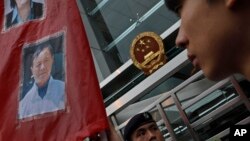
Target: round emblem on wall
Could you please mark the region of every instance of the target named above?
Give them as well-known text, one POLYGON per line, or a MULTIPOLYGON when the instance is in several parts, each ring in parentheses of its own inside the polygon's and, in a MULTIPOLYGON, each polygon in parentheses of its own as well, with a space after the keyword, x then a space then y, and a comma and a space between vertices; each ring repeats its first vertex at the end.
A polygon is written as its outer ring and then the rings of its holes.
POLYGON ((130 52, 131 58, 135 66, 140 69, 146 74, 148 75, 152 73, 162 66, 166 63, 166 55, 165 55, 163 42, 160 36, 153 32, 144 32, 136 36, 132 43, 130 50, 130 52))

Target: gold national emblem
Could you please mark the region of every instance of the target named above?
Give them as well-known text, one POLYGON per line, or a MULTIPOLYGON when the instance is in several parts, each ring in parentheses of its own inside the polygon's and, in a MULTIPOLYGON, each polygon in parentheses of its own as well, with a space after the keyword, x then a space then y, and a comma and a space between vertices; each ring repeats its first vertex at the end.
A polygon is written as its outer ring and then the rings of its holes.
POLYGON ((132 43, 130 50, 130 52, 131 58, 135 66, 140 69, 147 75, 151 74, 166 63, 166 56, 164 50, 163 42, 160 36, 153 32, 144 32, 136 36, 132 43))

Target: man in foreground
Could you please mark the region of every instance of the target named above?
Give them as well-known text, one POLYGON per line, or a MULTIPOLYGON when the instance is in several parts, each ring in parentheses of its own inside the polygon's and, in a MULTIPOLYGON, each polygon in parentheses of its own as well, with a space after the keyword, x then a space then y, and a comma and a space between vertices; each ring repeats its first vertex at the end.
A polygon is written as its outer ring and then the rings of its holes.
POLYGON ((176 41, 177 46, 186 48, 188 52, 188 57, 195 67, 202 69, 206 77, 212 80, 220 80, 229 76, 235 73, 243 74, 250 81, 250 19, 248 18, 250 15, 250 0, 165 0, 167 7, 178 14, 181 19, 181 23, 176 41))

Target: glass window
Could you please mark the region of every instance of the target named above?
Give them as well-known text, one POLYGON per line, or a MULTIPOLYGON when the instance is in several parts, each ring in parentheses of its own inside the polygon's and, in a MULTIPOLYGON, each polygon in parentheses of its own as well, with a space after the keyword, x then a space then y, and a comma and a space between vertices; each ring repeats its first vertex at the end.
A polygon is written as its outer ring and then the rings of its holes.
POLYGON ((179 111, 174 103, 173 99, 171 98, 169 98, 162 102, 162 106, 164 109, 166 115, 170 123, 173 130, 178 141, 191 141, 193 140, 188 130, 186 125, 184 123, 179 113, 179 111))
POLYGON ((109 70, 115 70, 129 59, 130 57, 129 53, 130 45, 135 36, 142 32, 147 31, 152 31, 161 34, 165 31, 176 22, 179 18, 172 12, 167 9, 164 3, 164 0, 152 0, 148 1, 142 0, 90 0, 80 0, 82 5, 88 16, 89 21, 93 29, 96 38, 100 47, 100 49, 104 54, 106 61, 112 65, 108 66, 112 69, 109 70))
MULTIPOLYGON (((225 109, 226 113, 221 113, 220 117, 216 118, 215 117, 211 120, 202 124, 201 124, 195 128, 196 131, 199 135, 201 139, 201 140, 205 140, 217 134, 242 120, 249 116, 250 116, 250 112, 247 109, 247 108, 242 104, 238 106, 233 106, 229 109, 225 109)), ((228 136, 224 136, 222 140, 228 140, 228 136)))
POLYGON ((231 85, 228 86, 224 87, 214 91, 197 102, 185 110, 186 114, 188 117, 191 123, 205 116, 215 110, 219 107, 228 102, 239 95, 237 93, 233 86, 231 85))

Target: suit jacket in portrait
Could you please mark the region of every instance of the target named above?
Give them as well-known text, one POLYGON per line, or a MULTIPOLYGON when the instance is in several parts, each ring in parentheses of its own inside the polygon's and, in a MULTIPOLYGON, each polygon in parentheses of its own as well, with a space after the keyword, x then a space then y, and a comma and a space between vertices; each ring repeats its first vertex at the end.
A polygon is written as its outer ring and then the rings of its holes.
MULTIPOLYGON (((43 15, 43 4, 34 2, 31 1, 31 9, 30 13, 29 20, 36 19, 38 19, 42 17, 43 15)), ((14 17, 14 10, 11 11, 11 12, 6 15, 6 19, 5 24, 6 28, 12 27, 11 26, 16 24, 20 22, 18 20, 16 16, 14 19, 13 15, 14 17)))

